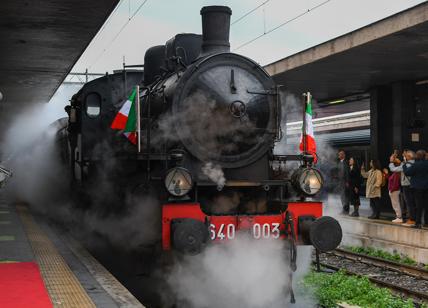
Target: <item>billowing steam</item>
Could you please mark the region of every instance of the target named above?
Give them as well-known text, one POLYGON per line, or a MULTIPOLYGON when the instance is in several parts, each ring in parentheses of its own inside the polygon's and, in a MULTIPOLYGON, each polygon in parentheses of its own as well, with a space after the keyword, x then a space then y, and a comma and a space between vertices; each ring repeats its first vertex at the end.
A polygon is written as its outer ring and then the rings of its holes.
POLYGON ((299 137, 291 139, 287 133, 287 123, 290 122, 290 115, 301 114, 303 109, 302 101, 297 96, 285 91, 280 91, 281 107, 281 127, 283 135, 281 140, 275 145, 274 152, 277 154, 296 154, 298 151, 299 141, 299 137))
MULTIPOLYGON (((94 209, 80 213, 82 220, 78 225, 82 225, 78 230, 74 230, 74 234, 85 239, 87 243, 97 245, 90 240, 88 241, 88 234, 94 234, 101 235, 109 241, 114 247, 119 248, 123 251, 127 251, 135 249, 142 245, 152 245, 158 240, 161 233, 159 221, 161 220, 160 206, 159 201, 149 194, 147 195, 128 195, 121 205, 127 210, 117 213, 111 212, 107 214, 102 214, 105 210, 98 208, 98 211, 94 209)), ((75 210, 74 215, 79 215, 75 210)))
POLYGON ((2 163, 13 171, 13 176, 2 191, 7 195, 10 200, 27 202, 33 211, 37 212, 58 222, 63 222, 65 227, 71 229, 74 235, 91 242, 91 235, 102 236, 114 245, 125 250, 135 248, 142 244, 152 244, 159 235, 160 207, 157 200, 149 193, 144 194, 132 192, 127 192, 123 199, 113 199, 115 184, 112 182, 118 179, 113 176, 117 164, 108 145, 104 143, 98 144, 94 152, 102 154, 104 165, 99 172, 90 192, 91 196, 91 206, 86 199, 76 200, 70 188, 70 167, 61 160, 61 152, 58 143, 61 136, 57 134, 58 130, 66 124, 68 120, 52 122, 67 115, 63 109, 72 95, 79 89, 75 87, 69 88, 62 86, 57 92, 50 103, 37 104, 23 109, 17 114, 3 137, 3 141, 1 145, 2 153, 2 163))
MULTIPOLYGON (((200 255, 192 257, 186 257, 175 265, 168 276, 168 283, 173 290, 178 301, 178 307, 194 308, 199 307, 207 308, 222 307, 227 308, 242 307, 251 308, 315 307, 310 299, 303 298, 301 294, 297 294, 298 305, 290 305, 289 291, 290 279, 288 252, 286 242, 278 240, 257 240, 250 238, 245 234, 239 234, 237 238, 227 243, 214 244, 209 247, 200 255)), ((310 250, 304 250, 298 264, 299 271, 294 276, 297 282, 308 269, 310 261, 310 250)))
POLYGON ((178 300, 186 302, 187 307, 246 307, 250 308, 261 307, 285 307, 287 288, 289 280, 288 276, 287 255, 283 241, 257 241, 243 236, 226 244, 212 245, 200 256, 186 258, 173 269, 168 280, 175 290, 178 300))
POLYGON ((67 184, 66 180, 66 172, 61 167, 58 154, 55 150, 54 143, 56 136, 56 132, 61 125, 60 121, 50 124, 66 115, 63 109, 72 93, 76 91, 75 87, 67 88, 61 87, 49 103, 39 103, 32 105, 22 104, 19 109, 12 112, 13 106, 8 107, 12 109, 10 113, 11 121, 7 129, 3 134, 1 147, 3 164, 13 171, 13 176, 4 191, 11 199, 25 201, 33 203, 35 208, 38 204, 43 207, 48 198, 53 204, 61 197, 67 184))
MULTIPOLYGON (((295 95, 287 92, 281 92, 282 114, 281 126, 283 133, 283 139, 275 145, 274 152, 277 154, 295 154, 299 153, 299 145, 301 134, 301 132, 294 133, 287 131, 287 123, 294 122, 302 120, 303 106, 302 99, 295 95)), ((335 160, 337 156, 337 150, 332 147, 325 138, 321 138, 316 127, 314 129, 315 139, 317 146, 317 152, 318 162, 316 166, 318 168, 322 171, 324 178, 324 187, 329 189, 335 187, 334 177, 332 177, 332 171, 335 166, 335 160)), ((293 170, 297 168, 299 164, 296 162, 287 162, 286 166, 286 170, 290 175, 293 170)), ((313 115, 314 119, 326 116, 319 108, 313 115)), ((318 104, 314 98, 314 105, 318 104)))
POLYGON ((223 187, 225 186, 226 180, 224 173, 220 166, 211 162, 207 162, 209 163, 204 164, 202 168, 202 172, 212 181, 218 185, 216 186, 223 187))
POLYGON ((166 140, 174 142, 180 139, 188 140, 197 145, 204 157, 209 157, 218 156, 225 153, 227 154, 237 150, 240 144, 253 144, 257 142, 255 137, 251 136, 255 126, 248 118, 242 119, 236 118, 231 115, 229 108, 219 108, 218 103, 201 92, 197 92, 184 100, 180 111, 176 113, 167 113, 159 119, 159 127, 160 135, 153 141, 160 143, 166 140), (176 129, 179 128, 179 133, 176 129))

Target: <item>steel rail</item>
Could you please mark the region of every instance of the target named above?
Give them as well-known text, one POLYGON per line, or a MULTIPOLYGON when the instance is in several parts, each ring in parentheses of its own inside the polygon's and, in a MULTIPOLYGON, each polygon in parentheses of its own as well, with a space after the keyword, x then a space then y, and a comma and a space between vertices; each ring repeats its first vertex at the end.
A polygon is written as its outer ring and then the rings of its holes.
POLYGON ((392 261, 376 257, 358 253, 342 249, 336 249, 328 254, 334 255, 345 258, 351 260, 379 267, 383 267, 389 270, 391 270, 406 274, 420 279, 428 280, 428 270, 420 267, 413 266, 392 261))

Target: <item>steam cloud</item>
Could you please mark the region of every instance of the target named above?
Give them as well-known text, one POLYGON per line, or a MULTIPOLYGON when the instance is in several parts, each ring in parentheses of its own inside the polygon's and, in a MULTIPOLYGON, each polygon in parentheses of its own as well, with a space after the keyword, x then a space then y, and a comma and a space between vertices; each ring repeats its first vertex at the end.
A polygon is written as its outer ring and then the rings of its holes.
POLYGON ((78 237, 86 240, 91 243, 91 236, 97 236, 101 235, 113 244, 126 250, 134 249, 141 244, 151 244, 159 235, 160 208, 157 200, 149 194, 127 193, 124 198, 116 203, 116 209, 112 209, 105 200, 111 200, 114 190, 111 174, 117 164, 112 155, 112 150, 104 142, 98 145, 95 152, 102 155, 106 163, 91 189, 92 205, 89 209, 86 203, 74 205, 70 198, 70 178, 69 167, 63 164, 60 159, 60 153, 57 143, 57 131, 66 124, 68 120, 52 122, 67 115, 63 109, 69 99, 79 88, 62 86, 49 103, 42 103, 22 109, 15 117, 3 137, 3 141, 1 145, 3 164, 13 171, 13 176, 2 191, 6 194, 9 200, 27 202, 33 211, 52 219, 57 222, 62 222, 78 237))
POLYGON ((202 172, 212 181, 217 184, 217 186, 223 187, 226 183, 226 179, 223 171, 219 165, 214 165, 213 163, 209 162, 202 167, 202 172))
POLYGON ((257 140, 251 133, 256 126, 248 118, 242 119, 233 118, 228 108, 220 108, 215 100, 211 99, 201 92, 197 92, 184 100, 182 106, 182 110, 176 113, 167 113, 159 119, 159 137, 153 141, 159 143, 168 140, 173 142, 179 140, 177 133, 177 127, 179 127, 181 139, 187 139, 198 146, 205 156, 215 156, 236 151, 241 143, 248 144, 254 144, 257 140))
MULTIPOLYGON (((277 308, 290 307, 314 307, 314 303, 308 296, 297 295, 298 304, 289 306, 289 254, 284 241, 276 240, 254 240, 243 234, 238 234, 238 238, 227 243, 210 245, 201 255, 185 258, 172 269, 168 276, 168 283, 174 291, 180 307, 192 308, 201 307, 207 308, 216 307, 223 307, 227 308, 238 307, 258 308, 265 307, 277 308)), ((310 250, 306 249, 299 260, 298 268, 299 272, 295 273, 295 281, 299 280, 308 270, 310 261, 310 250)))
POLYGON ((257 241, 242 237, 227 244, 210 246, 201 256, 185 259, 181 264, 175 267, 169 278, 169 283, 173 286, 179 301, 187 301, 190 307, 282 307, 286 304, 285 293, 288 283, 288 269, 284 244, 280 241, 257 241))
MULTIPOLYGON (((289 117, 294 114, 293 121, 297 121, 301 120, 301 115, 303 111, 302 99, 291 93, 283 91, 281 92, 282 116, 281 125, 283 132, 283 138, 275 146, 274 153, 279 154, 295 154, 299 152, 300 133, 296 135, 287 134, 286 127, 287 122, 290 122, 289 117), (298 117, 294 118, 297 113, 298 117)), ((337 156, 337 150, 332 147, 325 139, 319 137, 315 127, 315 139, 317 146, 317 150, 318 162, 316 167, 320 169, 323 174, 325 187, 328 190, 332 189, 337 186, 335 182, 335 178, 332 175, 332 171, 335 166, 335 160, 337 156)), ((300 164, 296 162, 287 162, 286 167, 286 173, 291 174, 300 164)), ((326 116, 329 114, 323 114, 322 110, 317 110, 317 113, 312 115, 314 119, 326 116)), ((316 106, 316 101, 313 102, 316 106)), ((317 196, 318 199, 321 196, 317 196)))
MULTIPOLYGON (((79 231, 82 237, 92 233, 102 234, 113 243, 126 249, 136 248, 140 243, 151 243, 160 233, 156 226, 159 221, 159 207, 154 197, 128 194, 123 202, 124 208, 119 212, 112 211, 107 214, 102 199, 112 187, 109 177, 109 170, 114 169, 115 161, 109 159, 109 164, 102 175, 94 193, 99 198, 92 210, 75 209, 67 197, 68 181, 67 172, 58 161, 55 146, 56 131, 55 126, 45 134, 39 134, 53 121, 64 116, 63 107, 71 94, 60 90, 55 97, 57 105, 53 102, 42 106, 38 105, 20 113, 7 133, 2 146, 3 158, 8 158, 4 164, 14 172, 14 176, 7 187, 7 192, 11 198, 29 202, 34 210, 69 223, 73 226, 73 221, 79 221, 78 227, 86 226, 79 231)), ((184 258, 173 267, 167 278, 169 286, 173 289, 178 300, 184 303, 183 307, 247 307, 251 308, 266 307, 287 307, 289 300, 287 293, 289 282, 288 252, 283 241, 256 241, 245 236, 239 235, 237 239, 224 245, 211 245, 199 256, 184 258)), ((175 121, 187 121, 188 125, 183 134, 207 145, 205 150, 217 153, 221 150, 232 151, 238 142, 252 142, 247 133, 252 125, 249 121, 243 124, 229 116, 225 116, 216 110, 213 102, 197 93, 192 99, 192 106, 177 115, 164 117, 160 120, 159 127, 165 137, 172 141, 176 141, 175 121), (228 138, 233 137, 224 144, 219 142, 219 138, 228 138), (198 128, 190 132, 189 127, 198 128), (211 120, 214 114, 217 121, 211 120)), ((203 165, 202 172, 219 185, 223 186, 226 180, 220 167, 211 163, 203 165)), ((307 270, 310 260, 310 252, 299 253, 299 270, 307 270)), ((100 144, 99 151, 109 156, 109 149, 100 144)), ((232 206, 240 203, 240 196, 233 196, 232 206)), ((312 307, 305 302, 301 307, 312 307)))
POLYGON ((39 205, 42 208, 49 195, 52 202, 56 202, 61 195, 66 184, 63 170, 59 163, 57 152, 55 152, 54 141, 60 121, 50 124, 56 120, 65 116, 64 107, 67 101, 66 96, 70 97, 72 92, 76 90, 73 86, 70 90, 61 87, 49 104, 45 103, 40 103, 29 106, 24 103, 19 110, 12 111, 14 107, 10 106, 11 122, 7 129, 4 133, 1 146, 2 152, 2 158, 4 165, 12 170, 13 176, 5 188, 5 192, 11 199, 32 202, 35 207, 39 205))

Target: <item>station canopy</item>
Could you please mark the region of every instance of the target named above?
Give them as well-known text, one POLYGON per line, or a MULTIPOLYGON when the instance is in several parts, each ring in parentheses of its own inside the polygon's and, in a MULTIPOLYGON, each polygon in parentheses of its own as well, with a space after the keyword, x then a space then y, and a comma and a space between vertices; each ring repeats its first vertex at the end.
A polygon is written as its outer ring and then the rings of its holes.
POLYGON ((0 91, 4 97, 1 104, 47 102, 55 92, 117 4, 119 0, 105 0, 91 1, 75 0, 71 1, 55 0, 33 1, 11 0, 1 0, 0 5, 0 91))
POLYGON ((320 100, 332 99, 369 91, 372 87, 390 84, 392 82, 409 80, 416 81, 428 79, 428 2, 416 6, 344 35, 265 66, 268 73, 272 75, 277 83, 283 85, 291 93, 300 94, 307 91, 311 91, 314 97, 320 100))

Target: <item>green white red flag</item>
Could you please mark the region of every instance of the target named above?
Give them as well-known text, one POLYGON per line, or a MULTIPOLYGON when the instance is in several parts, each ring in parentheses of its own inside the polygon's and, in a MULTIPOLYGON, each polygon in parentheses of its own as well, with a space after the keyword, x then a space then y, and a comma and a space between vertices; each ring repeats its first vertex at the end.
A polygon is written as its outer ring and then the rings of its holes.
POLYGON ((135 105, 137 91, 135 87, 132 92, 128 98, 124 103, 111 124, 111 129, 124 130, 124 134, 132 144, 137 144, 137 121, 136 116, 135 105))
POLYGON ((310 154, 314 157, 314 163, 318 162, 317 161, 316 150, 316 142, 315 142, 313 126, 312 119, 312 98, 309 92, 308 95, 308 99, 306 104, 305 119, 306 124, 304 136, 302 134, 300 143, 299 148, 302 153, 304 150, 304 139, 302 138, 305 136, 306 142, 306 152, 310 154))

